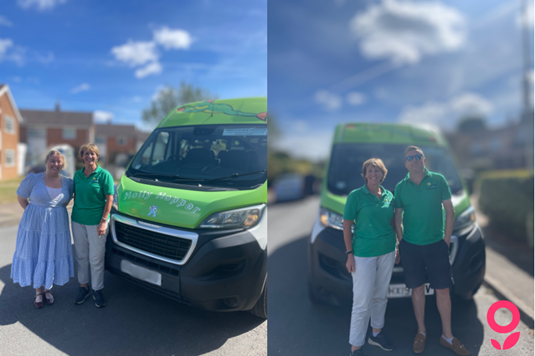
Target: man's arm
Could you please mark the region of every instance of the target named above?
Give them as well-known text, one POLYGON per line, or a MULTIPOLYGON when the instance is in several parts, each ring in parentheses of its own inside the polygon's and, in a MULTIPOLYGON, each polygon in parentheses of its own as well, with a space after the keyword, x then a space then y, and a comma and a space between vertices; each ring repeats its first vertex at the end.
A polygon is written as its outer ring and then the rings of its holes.
POLYGON ((398 238, 398 243, 403 239, 402 226, 402 213, 403 209, 401 208, 396 208, 395 210, 394 223, 394 228, 396 236, 397 240, 398 238))
POLYGON ((449 200, 443 200, 442 203, 446 212, 446 224, 445 228, 444 239, 448 246, 449 247, 453 230, 455 214, 451 199, 447 199, 449 200))

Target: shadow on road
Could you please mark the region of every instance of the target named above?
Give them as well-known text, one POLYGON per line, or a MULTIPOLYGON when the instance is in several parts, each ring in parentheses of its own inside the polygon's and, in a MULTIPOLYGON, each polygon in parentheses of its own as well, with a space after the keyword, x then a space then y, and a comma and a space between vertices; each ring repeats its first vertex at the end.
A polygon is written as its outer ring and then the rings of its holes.
MULTIPOLYGON (((268 295, 270 304, 269 321, 268 355, 343 355, 349 353, 349 344, 350 306, 338 307, 323 305, 315 305, 308 299, 307 282, 307 235, 276 250, 268 259, 269 279, 270 290, 268 295)), ((388 355, 403 355, 412 354, 412 342, 417 328, 410 299, 390 300, 386 314, 385 329, 390 335, 397 348, 388 355)), ((473 356, 479 354, 484 335, 484 328, 477 316, 477 307, 474 301, 453 303, 452 327, 454 332, 470 350, 473 356)), ((425 352, 429 355, 445 355, 449 356, 453 353, 439 344, 442 328, 434 298, 429 298, 426 307, 426 322, 428 338, 425 352)), ((374 354, 387 353, 367 345, 366 349, 374 354)))
POLYGON ((70 283, 61 287, 55 286, 53 290, 56 301, 54 305, 38 310, 32 304, 34 292, 30 287, 21 288, 18 284, 14 284, 10 277, 11 264, 0 269, 0 279, 6 284, 0 296, 0 325, 8 325, 19 322, 38 337, 67 355, 201 355, 220 348, 229 339, 248 332, 265 322, 246 312, 226 313, 209 312, 183 305, 136 286, 118 277, 107 272, 105 276, 106 286, 104 291, 107 303, 105 308, 97 309, 90 297, 83 305, 74 305, 73 301, 78 285, 75 279, 71 279, 70 283))

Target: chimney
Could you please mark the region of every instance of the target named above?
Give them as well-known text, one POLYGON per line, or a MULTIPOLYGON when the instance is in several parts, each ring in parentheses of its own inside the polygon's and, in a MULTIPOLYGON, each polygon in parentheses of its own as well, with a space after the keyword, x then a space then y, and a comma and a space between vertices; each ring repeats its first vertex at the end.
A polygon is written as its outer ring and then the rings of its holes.
POLYGON ((60 104, 58 100, 55 105, 55 111, 58 112, 60 111, 60 104))

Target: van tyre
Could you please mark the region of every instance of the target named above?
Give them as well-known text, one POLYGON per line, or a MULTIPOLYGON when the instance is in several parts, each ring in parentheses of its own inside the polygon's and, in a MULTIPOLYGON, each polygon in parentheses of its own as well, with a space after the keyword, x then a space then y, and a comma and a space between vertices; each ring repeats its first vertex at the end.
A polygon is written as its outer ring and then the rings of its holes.
POLYGON ((267 282, 258 300, 254 307, 250 310, 248 311, 252 314, 258 317, 263 319, 267 319, 267 282))

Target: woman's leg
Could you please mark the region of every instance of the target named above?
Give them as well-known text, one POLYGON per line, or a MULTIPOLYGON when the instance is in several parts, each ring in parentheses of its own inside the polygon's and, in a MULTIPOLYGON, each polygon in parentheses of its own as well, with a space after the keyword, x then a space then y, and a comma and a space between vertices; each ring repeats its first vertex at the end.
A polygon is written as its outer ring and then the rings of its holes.
POLYGON ((88 288, 89 276, 89 246, 86 226, 72 221, 72 232, 74 243, 75 258, 77 269, 78 280, 82 287, 88 288))
POLYGON ((373 298, 376 268, 376 257, 355 257, 355 272, 352 273, 353 281, 353 304, 350 331, 350 337, 349 341, 352 346, 352 350, 357 349, 364 345, 370 316, 370 306, 373 298))
POLYGON ((89 260, 91 268, 91 276, 92 290, 97 291, 104 289, 104 268, 105 258, 106 238, 108 230, 106 228, 106 233, 102 236, 98 236, 97 225, 93 226, 87 226, 88 233, 89 249, 89 260))
POLYGON ((375 333, 380 332, 384 325, 384 318, 388 299, 387 298, 388 287, 390 282, 395 261, 395 251, 381 256, 377 258, 376 274, 374 283, 375 283, 373 298, 371 305, 371 325, 375 333))
POLYGON ((45 288, 41 287, 35 289, 36 294, 35 301, 36 303, 40 303, 43 302, 43 294, 42 296, 43 290, 45 288))

